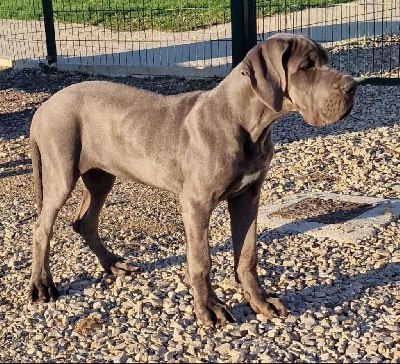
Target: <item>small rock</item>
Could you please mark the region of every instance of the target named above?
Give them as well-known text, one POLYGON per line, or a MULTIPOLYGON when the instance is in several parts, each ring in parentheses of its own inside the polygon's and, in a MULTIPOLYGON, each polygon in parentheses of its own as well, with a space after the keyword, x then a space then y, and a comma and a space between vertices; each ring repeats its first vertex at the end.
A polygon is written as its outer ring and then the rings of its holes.
POLYGON ((223 355, 227 355, 231 350, 231 344, 229 343, 225 343, 220 345, 215 348, 215 351, 223 355))
POLYGON ((352 358, 357 358, 359 356, 359 352, 357 348, 356 349, 353 345, 349 345, 346 350, 345 353, 348 356, 352 358))
POLYGON ((245 354, 239 351, 235 350, 231 350, 230 353, 232 361, 233 362, 243 363, 245 360, 245 354))

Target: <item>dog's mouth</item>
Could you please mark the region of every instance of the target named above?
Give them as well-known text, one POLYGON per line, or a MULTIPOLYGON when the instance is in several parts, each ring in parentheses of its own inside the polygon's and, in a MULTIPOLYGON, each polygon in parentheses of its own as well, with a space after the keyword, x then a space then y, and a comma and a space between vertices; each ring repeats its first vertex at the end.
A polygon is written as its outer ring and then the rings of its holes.
POLYGON ((298 110, 303 117, 303 118, 309 125, 316 126, 325 126, 333 124, 347 117, 351 112, 353 108, 354 103, 349 100, 347 101, 348 105, 347 108, 342 108, 345 110, 340 113, 338 111, 331 113, 326 113, 322 111, 316 112, 305 110, 298 110))
POLYGON ((347 110, 344 113, 340 118, 339 120, 341 120, 347 117, 351 112, 353 107, 353 103, 351 103, 347 110))
POLYGON ((323 115, 327 117, 326 118, 324 117, 321 118, 324 119, 324 124, 322 125, 328 125, 333 124, 339 121, 344 119, 348 116, 349 116, 353 108, 354 104, 354 102, 352 101, 350 101, 348 106, 339 118, 335 118, 333 122, 329 116, 323 115))

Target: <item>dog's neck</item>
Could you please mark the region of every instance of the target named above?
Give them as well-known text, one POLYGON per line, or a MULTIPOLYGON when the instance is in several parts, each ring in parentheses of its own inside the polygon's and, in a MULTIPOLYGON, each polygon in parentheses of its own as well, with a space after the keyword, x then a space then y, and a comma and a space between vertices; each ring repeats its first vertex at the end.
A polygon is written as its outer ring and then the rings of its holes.
POLYGON ((260 101, 258 97, 254 93, 251 88, 250 81, 248 77, 241 74, 239 67, 235 67, 231 72, 213 91, 218 94, 220 93, 222 97, 229 95, 229 102, 234 113, 233 115, 234 121, 240 124, 250 135, 253 142, 256 142, 265 129, 281 116, 291 111, 291 104, 289 100, 284 99, 282 110, 278 112, 273 110, 260 101))

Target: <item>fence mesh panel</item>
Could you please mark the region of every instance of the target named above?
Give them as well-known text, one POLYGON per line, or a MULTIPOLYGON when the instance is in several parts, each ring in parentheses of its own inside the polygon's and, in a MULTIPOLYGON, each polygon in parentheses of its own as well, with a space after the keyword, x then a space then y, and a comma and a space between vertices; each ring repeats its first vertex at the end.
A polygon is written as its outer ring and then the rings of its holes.
MULTIPOLYGON (((58 64, 81 65, 165 67, 164 71, 168 73, 167 68, 185 67, 223 69, 228 72, 232 63, 232 49, 230 0, 53 0, 54 19, 58 64)), ((277 32, 303 33, 320 42, 330 52, 332 65, 355 76, 400 77, 400 0, 355 0, 256 0, 257 32, 259 41, 277 32)), ((1 0, 0 5, 0 59, 25 60, 43 60, 47 57, 41 0, 1 0)))
POLYGON ((172 66, 176 65, 194 67, 228 65, 227 56, 231 40, 225 25, 229 20, 229 0, 215 2, 211 0, 200 1, 122 0, 100 0, 68 2, 64 0, 58 0, 53 3, 56 30, 57 46, 61 62, 100 65, 172 66))
POLYGON ((46 50, 45 35, 43 21, 43 13, 41 0, 2 0, 0 3, 0 59, 21 60, 44 60, 46 57, 46 50))

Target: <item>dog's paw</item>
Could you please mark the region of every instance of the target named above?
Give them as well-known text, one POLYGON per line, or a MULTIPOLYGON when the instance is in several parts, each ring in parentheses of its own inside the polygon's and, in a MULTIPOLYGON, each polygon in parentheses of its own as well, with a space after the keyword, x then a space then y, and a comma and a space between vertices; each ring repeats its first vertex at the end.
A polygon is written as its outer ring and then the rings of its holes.
POLYGON ((206 304, 195 304, 195 311, 197 319, 205 326, 223 326, 228 323, 232 323, 236 321, 226 305, 219 301, 210 299, 206 304))
POLYGON ((262 315, 268 319, 280 317, 287 317, 289 313, 287 309, 279 299, 275 297, 268 297, 262 300, 251 300, 250 303, 251 308, 257 313, 262 315))
POLYGON ((140 272, 140 268, 132 263, 126 261, 121 259, 110 265, 106 270, 117 276, 125 276, 135 274, 139 272, 140 272))
POLYGON ((28 296, 28 300, 32 303, 43 303, 54 302, 59 297, 59 293, 53 282, 51 281, 44 283, 39 279, 37 280, 31 280, 29 288, 28 296))
POLYGON ((125 276, 132 275, 136 273, 140 272, 141 269, 137 266, 125 260, 119 256, 111 252, 107 251, 105 255, 98 257, 101 265, 107 273, 113 274, 116 276, 125 276))

